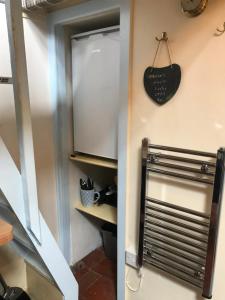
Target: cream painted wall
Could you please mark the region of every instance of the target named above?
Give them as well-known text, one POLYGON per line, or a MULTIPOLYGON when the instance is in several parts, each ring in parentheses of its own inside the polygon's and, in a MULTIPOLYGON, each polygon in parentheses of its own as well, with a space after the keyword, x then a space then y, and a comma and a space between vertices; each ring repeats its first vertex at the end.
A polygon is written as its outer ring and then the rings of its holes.
POLYGON ((10 246, 6 245, 8 246, 1 247, 0 252, 0 274, 2 274, 8 285, 13 286, 18 286, 24 289, 28 288, 27 287, 26 266, 24 262, 23 258, 17 256, 10 246))
MULTIPOLYGON (((206 11, 201 16, 194 18, 188 18, 181 13, 180 0, 134 0, 134 19, 132 89, 130 112, 130 136, 128 181, 126 249, 137 254, 137 247, 140 201, 140 149, 142 137, 149 137, 153 143, 215 152, 221 146, 225 146, 225 35, 218 37, 214 37, 215 29, 225 21, 225 2, 221 0, 210 1, 206 11), (157 44, 154 36, 161 35, 161 31, 168 31, 174 61, 182 66, 182 80, 180 88, 172 100, 163 106, 159 107, 146 95, 143 85, 143 76, 145 68, 152 64, 153 59, 157 44)), ((135 294, 127 289, 126 299, 153 300, 157 299, 166 300, 200 300, 201 291, 195 290, 152 269, 144 268, 144 277, 141 290, 135 294)), ((203 186, 196 188, 191 188, 187 191, 174 184, 164 184, 160 187, 154 180, 148 193, 163 200, 168 199, 175 203, 204 211, 208 209, 207 201, 210 197, 209 191, 203 186)), ((225 238, 223 234, 223 229, 225 225, 225 208, 223 204, 219 238, 219 242, 214 285, 213 300, 223 300, 225 292, 224 280, 225 266, 223 258, 225 251, 225 238)), ((158 67, 170 64, 166 53, 163 49, 157 62, 158 67)), ((134 286, 138 286, 138 277, 134 271, 128 268, 128 279, 134 286)))
POLYGON ((45 16, 41 17, 35 16, 31 19, 24 17, 24 22, 25 42, 27 58, 28 74, 33 129, 35 156, 37 176, 39 203, 40 209, 46 221, 54 236, 57 238, 57 213, 55 171, 54 143, 53 138, 53 114, 54 112, 51 105, 49 73, 48 48, 47 24, 45 16))

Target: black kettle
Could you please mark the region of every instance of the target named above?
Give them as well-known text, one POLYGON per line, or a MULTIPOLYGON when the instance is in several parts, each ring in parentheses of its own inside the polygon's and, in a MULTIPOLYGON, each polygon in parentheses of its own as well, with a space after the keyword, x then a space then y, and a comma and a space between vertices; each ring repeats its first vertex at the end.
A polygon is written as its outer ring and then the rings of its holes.
POLYGON ((100 205, 105 203, 106 204, 116 207, 117 207, 117 187, 116 185, 112 185, 107 187, 101 191, 100 192, 100 199, 98 200, 98 204, 100 205))

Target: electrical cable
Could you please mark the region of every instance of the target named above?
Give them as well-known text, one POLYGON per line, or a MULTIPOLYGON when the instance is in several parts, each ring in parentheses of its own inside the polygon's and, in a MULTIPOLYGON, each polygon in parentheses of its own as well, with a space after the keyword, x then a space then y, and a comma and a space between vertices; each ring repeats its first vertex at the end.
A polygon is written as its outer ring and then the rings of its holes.
POLYGON ((142 280, 143 282, 144 275, 142 271, 142 269, 141 267, 138 271, 139 282, 136 288, 132 287, 129 281, 128 280, 129 272, 130 274, 130 268, 128 271, 126 277, 126 284, 127 288, 132 292, 135 293, 139 291, 142 285, 142 280))

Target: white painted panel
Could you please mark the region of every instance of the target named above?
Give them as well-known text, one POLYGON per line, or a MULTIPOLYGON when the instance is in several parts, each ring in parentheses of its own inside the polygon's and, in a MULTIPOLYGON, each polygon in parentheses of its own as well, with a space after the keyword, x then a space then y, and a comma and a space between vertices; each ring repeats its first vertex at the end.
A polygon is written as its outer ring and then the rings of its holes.
MULTIPOLYGON (((46 17, 38 15, 37 18, 23 18, 26 52, 30 99, 34 142, 35 158, 37 177, 38 196, 39 206, 43 215, 55 237, 57 237, 56 197, 54 155, 54 148, 52 127, 52 115, 54 111, 50 102, 48 64, 48 38, 46 17)), ((19 154, 14 101, 13 86, 0 84, 0 134, 15 163, 19 168, 19 154)), ((0 4, 0 75, 11 76, 10 58, 5 10, 5 5, 0 4)))
POLYGON ((120 35, 118 31, 113 33, 92 35, 77 41, 73 39, 73 75, 74 109, 74 131, 75 151, 116 159, 117 157, 117 144, 119 88, 120 35))
POLYGON ((7 31, 6 19, 5 12, 5 8, 4 10, 5 5, 0 3, 0 76, 11 76, 11 67, 10 60, 9 47, 7 31))

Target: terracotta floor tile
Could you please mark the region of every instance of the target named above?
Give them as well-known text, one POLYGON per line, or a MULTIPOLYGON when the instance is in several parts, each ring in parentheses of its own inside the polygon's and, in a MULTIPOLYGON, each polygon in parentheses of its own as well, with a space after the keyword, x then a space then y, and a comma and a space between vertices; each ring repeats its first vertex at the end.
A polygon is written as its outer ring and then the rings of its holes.
POLYGON ((116 300, 116 290, 114 282, 110 279, 108 278, 100 277, 95 283, 89 287, 87 291, 83 294, 87 300, 116 300))
POLYGON ((114 262, 107 258, 105 258, 105 259, 95 266, 93 268, 94 271, 104 276, 111 277, 109 278, 115 279, 116 277, 116 266, 115 262, 114 262))
POLYGON ((84 294, 88 288, 94 284, 101 276, 101 275, 91 270, 89 270, 81 279, 79 283, 79 293, 80 295, 84 295, 84 294))
POLYGON ((112 261, 106 257, 102 248, 99 248, 91 253, 76 265, 72 270, 79 284, 79 300, 116 300, 116 263, 112 261))
POLYGON ((73 269, 74 270, 72 270, 75 277, 78 282, 79 283, 82 279, 85 274, 89 271, 89 269, 86 264, 82 261, 77 264, 76 265, 73 269))
POLYGON ((84 258, 83 261, 89 268, 91 268, 97 264, 104 259, 105 259, 105 255, 101 248, 99 249, 97 249, 89 254, 89 255, 84 258))

